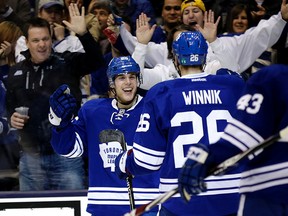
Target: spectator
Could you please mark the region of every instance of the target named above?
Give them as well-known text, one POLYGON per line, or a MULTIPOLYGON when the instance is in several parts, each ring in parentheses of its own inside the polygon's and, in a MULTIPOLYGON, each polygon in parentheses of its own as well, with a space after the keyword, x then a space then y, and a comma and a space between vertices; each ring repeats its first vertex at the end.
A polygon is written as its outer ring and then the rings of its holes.
POLYGON ((19 164, 19 150, 18 137, 14 130, 9 130, 9 128, 7 120, 5 104, 6 90, 1 80, 0 81, 0 191, 12 191, 19 190, 19 172, 18 168, 19 164))
POLYGON ((27 40, 27 45, 28 49, 25 53, 26 59, 11 67, 8 78, 7 101, 7 108, 11 126, 19 130, 22 152, 20 160, 20 190, 38 190, 61 189, 84 189, 84 176, 83 162, 80 158, 72 159, 68 159, 58 156, 53 150, 50 143, 51 134, 49 122, 47 118, 49 110, 49 96, 62 84, 66 83, 70 85, 71 91, 75 96, 77 100, 77 105, 79 109, 81 103, 80 78, 84 75, 100 67, 103 60, 99 46, 92 37, 86 28, 83 7, 80 15, 77 5, 72 5, 68 8, 71 14, 71 22, 64 21, 64 24, 72 31, 76 33, 84 47, 86 53, 72 52, 57 53, 52 51, 52 41, 49 22, 41 18, 34 18, 28 22, 24 34, 27 40), (14 111, 15 107, 25 106, 29 108, 28 116, 24 116, 14 111))
POLYGON ((162 16, 162 29, 165 31, 166 35, 175 27, 181 23, 181 5, 182 1, 180 0, 164 0, 164 5, 163 3, 161 18, 162 16))
MULTIPOLYGON (((42 18, 48 21, 52 30, 52 35, 53 49, 58 52, 63 52, 67 51, 76 52, 84 52, 83 46, 79 40, 76 36, 70 34, 70 33, 62 24, 64 17, 64 5, 63 0, 40 0, 39 3, 38 17, 42 18)), ((15 54, 16 56, 16 61, 18 62, 26 58, 20 53, 28 49, 25 42, 25 36, 19 38, 17 42, 15 54)))
MULTIPOLYGON (((19 150, 18 135, 17 131, 11 128, 8 134, 2 133, 0 136, 0 168, 1 172, 0 181, 0 191, 19 190, 19 169, 18 171, 19 163, 19 150)), ((1 106, 0 111, 2 118, 4 115, 7 120, 7 114, 5 106, 6 104, 4 95, 6 95, 7 82, 8 72, 10 67, 15 64, 15 47, 17 39, 22 35, 22 32, 18 26, 12 22, 8 21, 4 21, 0 23, 0 72, 1 94, 1 106)))
POLYGON ((158 26, 157 27, 151 39, 152 42, 158 43, 165 42, 167 38, 167 34, 175 27, 181 23, 181 5, 182 1, 180 0, 164 0, 163 4, 161 17, 162 19, 162 24, 158 26))
MULTIPOLYGON (((90 11, 88 7, 87 5, 88 10, 86 11, 87 13, 85 20, 86 19, 87 30, 88 29, 96 41, 98 41, 100 32, 99 33, 100 25, 98 19, 89 12, 90 11)), ((69 21, 70 20, 69 11, 68 9, 70 4, 77 4, 77 6, 80 10, 83 5, 83 0, 76 0, 78 1, 72 0, 65 0, 65 5, 64 9, 65 19, 69 21)), ((72 34, 74 34, 73 32, 72 34)))
POLYGON ((13 22, 19 26, 21 28, 22 28, 26 21, 32 17, 32 13, 33 11, 31 7, 30 2, 27 0, 1 0, 0 5, 0 22, 5 21, 9 21, 13 22))
MULTIPOLYGON (((66 20, 70 21, 69 18, 69 9, 68 11, 69 6, 72 2, 72 4, 77 4, 77 6, 79 9, 83 6, 84 6, 83 4, 83 0, 64 0, 64 4, 65 8, 64 11, 65 9, 66 20)), ((87 7, 85 7, 85 8, 89 8, 87 7)))
POLYGON ((146 14, 150 19, 149 23, 151 24, 155 24, 156 23, 155 16, 155 12, 150 1, 148 0, 113 0, 111 5, 112 7, 113 13, 121 17, 130 17, 131 21, 131 27, 132 27, 131 31, 133 35, 135 31, 136 21, 138 17, 142 12, 146 14))
POLYGON ((109 85, 108 80, 106 73, 108 65, 113 56, 112 51, 114 46, 110 42, 107 37, 104 33, 108 26, 107 22, 108 18, 111 13, 110 6, 108 2, 104 0, 98 0, 90 2, 88 9, 88 13, 86 16, 86 20, 90 20, 91 26, 89 30, 92 35, 97 35, 93 38, 98 38, 101 48, 103 56, 104 54, 105 64, 103 67, 96 71, 92 73, 90 77, 91 79, 90 85, 88 86, 91 94, 90 94, 93 98, 102 97, 102 96, 106 97, 109 89, 109 85))
POLYGON ((89 30, 95 32, 94 34, 90 33, 93 35, 98 35, 97 41, 98 40, 102 49, 102 51, 103 55, 108 53, 111 52, 111 47, 109 42, 105 34, 103 33, 104 29, 108 27, 107 22, 109 14, 111 14, 110 6, 108 2, 104 0, 98 0, 96 1, 91 1, 88 8, 88 14, 86 15, 86 19, 90 19, 91 20, 96 19, 97 24, 96 28, 91 26, 91 30, 89 30))
POLYGON ((9 67, 15 64, 15 49, 16 43, 19 38, 22 34, 21 30, 17 25, 12 22, 8 21, 4 21, 0 23, 0 79, 6 86, 6 80, 8 75, 9 67))
MULTIPOLYGON (((129 211, 129 202, 126 183, 118 178, 115 174, 114 159, 122 150, 121 144, 113 142, 100 143, 99 134, 103 129, 117 129, 123 131, 128 147, 131 148, 134 135, 143 105, 143 101, 141 96, 136 94, 137 87, 141 81, 139 67, 131 57, 121 57, 113 58, 108 66, 107 75, 109 79, 110 86, 115 98, 103 98, 90 100, 83 105, 78 113, 78 117, 70 121, 72 112, 75 107, 73 96, 65 93, 68 86, 62 86, 50 97, 51 115, 50 122, 55 125, 52 129, 52 144, 55 151, 61 155, 72 158, 79 157, 87 155, 89 162, 89 178, 88 201, 87 211, 94 216, 103 215, 116 216, 123 215, 129 211), (61 120, 56 122, 55 118, 61 120)), ((136 206, 150 201, 159 195, 158 193, 159 175, 149 175, 145 177, 133 178, 133 186, 135 202, 136 206)), ((146 215, 156 216, 158 209, 154 209, 146 215)))
MULTIPOLYGON (((206 68, 210 73, 222 67, 227 68, 233 71, 242 72, 246 70, 260 55, 264 51, 269 47, 276 43, 279 38, 284 27, 287 22, 285 21, 288 17, 288 13, 285 0, 282 2, 281 10, 278 14, 273 16, 268 20, 262 20, 255 28, 251 28, 240 36, 216 38, 216 32, 219 19, 214 23, 213 12, 208 17, 204 15, 206 10, 202 0, 196 1, 187 0, 182 3, 182 20, 184 24, 193 24, 197 23, 196 28, 202 33, 209 43, 209 45, 206 68), (208 36, 205 32, 209 32, 208 36)), ((153 67, 157 64, 162 64, 168 66, 172 64, 171 59, 167 59, 168 52, 166 43, 157 44, 149 42, 145 62, 148 67, 153 67)), ((120 31, 121 37, 128 51, 132 53, 134 50, 137 40, 121 26, 120 31)))
MULTIPOLYGON (((244 82, 239 75, 211 75, 203 71, 207 53, 207 43, 199 31, 188 32, 176 31, 173 35, 173 58, 176 66, 182 78, 162 82, 157 84, 150 89, 145 97, 141 117, 134 137, 133 146, 133 151, 121 153, 115 160, 115 172, 121 177, 125 173, 128 175, 138 176, 154 172, 160 170, 160 183, 159 188, 160 192, 166 192, 177 187, 177 181, 179 172, 185 160, 186 153, 191 145, 201 141, 207 144, 212 143, 218 139, 224 128, 231 118, 231 111, 240 95, 240 91, 244 86, 244 82)), ((206 182, 211 186, 211 190, 202 196, 192 197, 188 204, 184 203, 179 197, 174 197, 161 205, 160 216, 169 215, 203 215, 208 216, 236 214, 239 196, 237 191, 239 180, 236 173, 230 173, 230 175, 219 177, 211 178, 206 182)), ((225 74, 231 73, 225 69, 221 72, 225 74)))
MULTIPOLYGON (((79 39, 75 35, 75 33, 71 33, 68 29, 66 29, 62 23, 65 17, 64 10, 65 6, 63 0, 40 0, 39 3, 38 17, 40 17, 48 21, 52 30, 52 35, 53 49, 57 52, 62 53, 66 51, 75 52, 85 52, 81 43, 79 39)), ((25 36, 21 36, 17 42, 16 51, 16 61, 18 62, 26 58, 20 53, 28 49, 25 42, 25 36)), ((82 104, 86 101, 89 94, 83 86, 82 83, 86 83, 86 76, 84 76, 81 81, 81 89, 83 96, 82 104)))
MULTIPOLYGON (((266 139, 277 133, 288 125, 287 105, 288 105, 287 95, 288 69, 287 65, 277 65, 275 64, 261 69, 248 80, 241 97, 238 101, 234 119, 228 124, 219 140, 211 145, 207 148, 203 148, 203 145, 197 144, 190 148, 188 158, 183 167, 179 176, 179 190, 184 199, 184 190, 189 194, 195 195, 205 190, 205 187, 201 187, 203 180, 207 175, 207 171, 215 165, 234 155, 244 152, 257 146, 266 139), (202 156, 202 162, 198 161, 202 156)), ((249 216, 252 215, 264 215, 268 216, 281 215, 287 215, 288 178, 287 161, 287 153, 288 149, 287 140, 287 130, 279 140, 265 149, 260 149, 255 153, 250 155, 245 162, 241 176, 240 187, 240 192, 241 196, 237 215, 249 216)))
MULTIPOLYGON (((161 5, 162 9, 161 20, 161 24, 157 26, 154 32, 150 41, 157 43, 159 43, 166 42, 167 36, 167 35, 173 28, 181 23, 181 5, 182 1, 180 0, 164 0, 166 1, 160 3, 159 5, 161 5)), ((123 43, 121 36, 118 32, 119 32, 118 28, 114 28, 117 29, 116 37, 118 42, 121 41, 121 46, 119 46, 119 43, 114 46, 121 52, 119 53, 126 53, 128 52, 126 48, 122 45, 123 43)), ((116 24, 114 23, 110 23, 114 25, 116 24)), ((141 15, 140 13, 138 17, 141 15)), ((137 21, 136 24, 137 26, 137 21)))
MULTIPOLYGON (((253 21, 251 12, 246 5, 240 4, 236 4, 231 10, 229 14, 228 13, 227 26, 227 32, 219 36, 227 36, 231 37, 231 36, 243 34, 247 30, 253 25, 253 21)), ((276 55, 275 50, 274 50, 270 47, 260 55, 258 59, 246 70, 241 74, 246 77, 247 80, 250 76, 261 68, 265 66, 272 65, 270 64, 275 63, 275 58, 272 57, 276 55)))

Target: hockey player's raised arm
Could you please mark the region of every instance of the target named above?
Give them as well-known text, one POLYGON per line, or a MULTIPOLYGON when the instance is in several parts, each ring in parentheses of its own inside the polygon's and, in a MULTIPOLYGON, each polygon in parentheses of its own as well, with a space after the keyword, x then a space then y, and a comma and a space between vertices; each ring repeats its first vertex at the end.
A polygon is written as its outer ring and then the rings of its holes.
POLYGON ((83 147, 81 139, 74 130, 73 125, 71 121, 77 109, 76 99, 70 94, 70 90, 68 86, 64 84, 59 87, 50 97, 49 104, 50 102, 50 112, 48 117, 50 122, 53 126, 52 131, 52 136, 51 143, 54 149, 57 153, 67 157, 80 157, 83 153, 83 147))

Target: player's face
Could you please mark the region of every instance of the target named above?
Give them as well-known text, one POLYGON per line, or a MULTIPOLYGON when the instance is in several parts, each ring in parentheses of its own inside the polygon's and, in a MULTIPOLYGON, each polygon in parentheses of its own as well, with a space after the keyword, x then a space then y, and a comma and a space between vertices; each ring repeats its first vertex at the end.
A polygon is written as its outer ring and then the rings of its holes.
POLYGON ((28 30, 28 37, 26 40, 26 44, 28 48, 31 55, 31 59, 34 63, 38 64, 48 59, 51 53, 52 41, 51 37, 47 28, 39 27, 33 27, 28 30))
POLYGON ((114 82, 116 95, 118 102, 119 109, 120 108, 128 108, 126 107, 120 107, 121 104, 127 106, 125 105, 130 106, 128 105, 133 104, 133 102, 135 99, 137 88, 137 78, 136 74, 130 73, 128 74, 122 74, 117 76, 114 82))
POLYGON ((247 30, 248 26, 248 20, 246 12, 243 10, 238 16, 233 19, 233 31, 236 33, 243 33, 247 30))
POLYGON ((204 24, 204 15, 203 11, 199 8, 195 6, 189 6, 185 8, 183 12, 182 19, 183 23, 187 25, 191 25, 191 23, 195 23, 195 22, 201 26, 202 28, 204 24))

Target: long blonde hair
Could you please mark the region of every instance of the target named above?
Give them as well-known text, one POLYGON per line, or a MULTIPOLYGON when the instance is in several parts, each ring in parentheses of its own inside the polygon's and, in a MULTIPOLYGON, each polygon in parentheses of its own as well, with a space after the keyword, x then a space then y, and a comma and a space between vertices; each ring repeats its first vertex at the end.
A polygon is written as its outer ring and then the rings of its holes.
POLYGON ((8 62, 7 62, 10 66, 15 64, 15 49, 16 43, 19 37, 23 35, 23 34, 21 30, 17 25, 12 22, 8 21, 4 21, 0 23, 0 44, 4 42, 4 41, 8 41, 12 46, 12 51, 8 54, 7 59, 8 57, 8 62))

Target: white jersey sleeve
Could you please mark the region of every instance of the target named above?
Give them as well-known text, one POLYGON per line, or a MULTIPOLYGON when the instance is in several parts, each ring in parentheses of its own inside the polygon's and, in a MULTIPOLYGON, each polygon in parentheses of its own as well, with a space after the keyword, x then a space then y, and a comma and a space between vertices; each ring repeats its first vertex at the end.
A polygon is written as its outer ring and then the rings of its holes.
MULTIPOLYGON (((171 62, 171 60, 167 58, 168 54, 168 50, 166 41, 159 44, 153 42, 149 42, 147 46, 147 54, 145 60, 145 66, 149 67, 153 67, 157 64, 162 64, 166 65, 171 62)), ((124 44, 126 48, 131 55, 134 51, 137 43, 137 38, 135 37, 122 25, 120 28, 120 34, 124 44)))
MULTIPOLYGON (((270 19, 260 21, 256 27, 248 29, 244 34, 238 36, 217 38, 214 42, 210 43, 207 56, 207 66, 212 73, 216 71, 220 68, 226 68, 240 73, 244 71, 267 49, 277 42, 286 23, 282 18, 280 12, 278 14, 270 17, 270 19)), ((167 44, 166 42, 158 44, 149 41, 145 61, 146 66, 153 67, 157 64, 162 64, 167 65, 171 63, 171 60, 167 58, 168 53, 167 44)), ((137 38, 132 36, 124 27, 120 27, 120 33, 124 44, 131 55, 134 51, 137 42, 137 38)))
POLYGON ((145 68, 144 63, 145 65, 145 58, 147 51, 148 46, 137 42, 136 45, 135 50, 132 55, 133 59, 137 62, 140 68, 140 70, 142 74, 143 81, 140 86, 141 89, 148 90, 153 86, 158 83, 167 80, 173 79, 179 77, 179 75, 176 70, 172 62, 172 60, 169 65, 157 64, 155 67, 151 68, 145 68))
POLYGON ((23 36, 19 37, 16 43, 15 50, 15 59, 16 63, 17 63, 25 59, 25 58, 21 53, 21 52, 26 50, 28 49, 26 45, 25 38, 26 37, 23 36))

